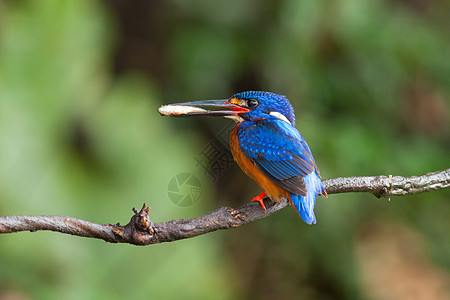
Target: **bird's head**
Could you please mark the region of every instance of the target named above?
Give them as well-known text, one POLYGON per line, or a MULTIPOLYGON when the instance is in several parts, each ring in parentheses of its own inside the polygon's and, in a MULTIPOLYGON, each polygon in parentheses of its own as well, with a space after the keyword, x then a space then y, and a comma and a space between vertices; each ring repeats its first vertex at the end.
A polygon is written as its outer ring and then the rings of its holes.
POLYGON ((259 91, 248 91, 236 94, 228 99, 222 100, 212 100, 188 102, 166 105, 159 108, 160 115, 181 116, 223 116, 234 120, 238 123, 246 120, 251 121, 255 121, 273 118, 278 118, 295 126, 295 117, 293 109, 288 99, 284 96, 269 92, 259 91))
POLYGON ((285 96, 269 92, 259 91, 248 91, 233 95, 228 101, 229 103, 248 109, 249 111, 244 113, 240 113, 239 116, 244 120, 256 121, 275 117, 288 122, 294 126, 295 124, 295 118, 294 111, 291 104, 285 96))

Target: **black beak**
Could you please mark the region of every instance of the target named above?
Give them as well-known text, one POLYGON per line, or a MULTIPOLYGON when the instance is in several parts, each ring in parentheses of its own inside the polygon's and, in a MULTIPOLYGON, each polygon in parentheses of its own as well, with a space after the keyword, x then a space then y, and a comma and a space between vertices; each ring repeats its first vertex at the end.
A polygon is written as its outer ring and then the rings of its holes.
POLYGON ((205 100, 203 101, 198 101, 179 103, 164 105, 159 108, 158 111, 161 115, 176 116, 236 116, 241 113, 245 113, 250 110, 242 107, 231 103, 226 100, 205 100))

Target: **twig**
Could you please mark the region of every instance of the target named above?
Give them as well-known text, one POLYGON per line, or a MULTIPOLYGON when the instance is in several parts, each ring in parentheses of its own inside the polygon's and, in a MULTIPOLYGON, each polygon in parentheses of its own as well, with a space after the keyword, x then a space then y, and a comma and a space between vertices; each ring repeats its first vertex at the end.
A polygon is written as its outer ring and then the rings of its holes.
MULTIPOLYGON (((221 207, 214 211, 200 217, 189 219, 183 219, 160 223, 152 223, 148 216, 150 209, 144 204, 140 211, 133 209, 135 214, 127 225, 106 225, 94 223, 74 218, 61 216, 0 216, 0 233, 11 233, 23 231, 34 231, 47 230, 84 237, 101 239, 113 243, 127 243, 137 245, 147 245, 189 238, 215 231, 241 226, 266 217, 287 206, 289 202, 275 203, 266 198, 264 202, 268 212, 263 211, 258 203, 250 202, 236 209, 228 207, 221 207)), ((329 194, 349 192, 369 192, 378 197, 385 197, 407 195, 443 189, 450 186, 450 168, 442 171, 406 178, 398 176, 349 177, 324 180, 323 184, 329 194)))

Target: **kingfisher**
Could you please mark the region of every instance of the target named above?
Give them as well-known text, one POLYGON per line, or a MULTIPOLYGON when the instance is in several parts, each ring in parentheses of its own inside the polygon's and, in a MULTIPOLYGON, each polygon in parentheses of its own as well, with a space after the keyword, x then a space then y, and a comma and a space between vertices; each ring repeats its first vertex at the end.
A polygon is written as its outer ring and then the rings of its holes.
POLYGON ((273 201, 280 203, 286 198, 307 224, 316 224, 314 209, 317 195, 327 196, 327 192, 322 184, 320 173, 310 149, 305 140, 295 126, 295 116, 293 108, 288 99, 284 96, 270 92, 258 91, 248 91, 235 94, 228 99, 199 101, 179 103, 161 106, 158 111, 161 115, 178 116, 222 116, 234 120, 236 124, 230 134, 230 147, 234 159, 246 175, 253 179, 261 188, 263 192, 251 200, 259 202, 262 208, 266 211, 263 198, 267 196, 273 201))

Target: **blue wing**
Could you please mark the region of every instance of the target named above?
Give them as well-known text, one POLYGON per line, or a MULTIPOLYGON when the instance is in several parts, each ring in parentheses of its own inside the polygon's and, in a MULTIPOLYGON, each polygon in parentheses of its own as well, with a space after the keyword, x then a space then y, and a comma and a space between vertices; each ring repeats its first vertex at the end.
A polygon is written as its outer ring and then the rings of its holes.
POLYGON ((284 121, 276 119, 267 119, 256 122, 248 122, 239 127, 238 136, 240 147, 246 157, 248 157, 261 172, 279 186, 288 191, 291 195, 291 199, 292 203, 304 221, 309 224, 316 223, 316 219, 314 213, 315 198, 322 193, 326 193, 320 179, 320 174, 311 152, 308 146, 303 138, 296 128, 284 121))
POLYGON ((310 150, 303 138, 296 128, 284 121, 276 119, 268 119, 256 122, 249 122, 240 126, 238 133, 239 144, 243 152, 258 168, 263 174, 267 176, 275 183, 291 193, 298 195, 306 196, 307 188, 303 177, 318 169, 310 150))

